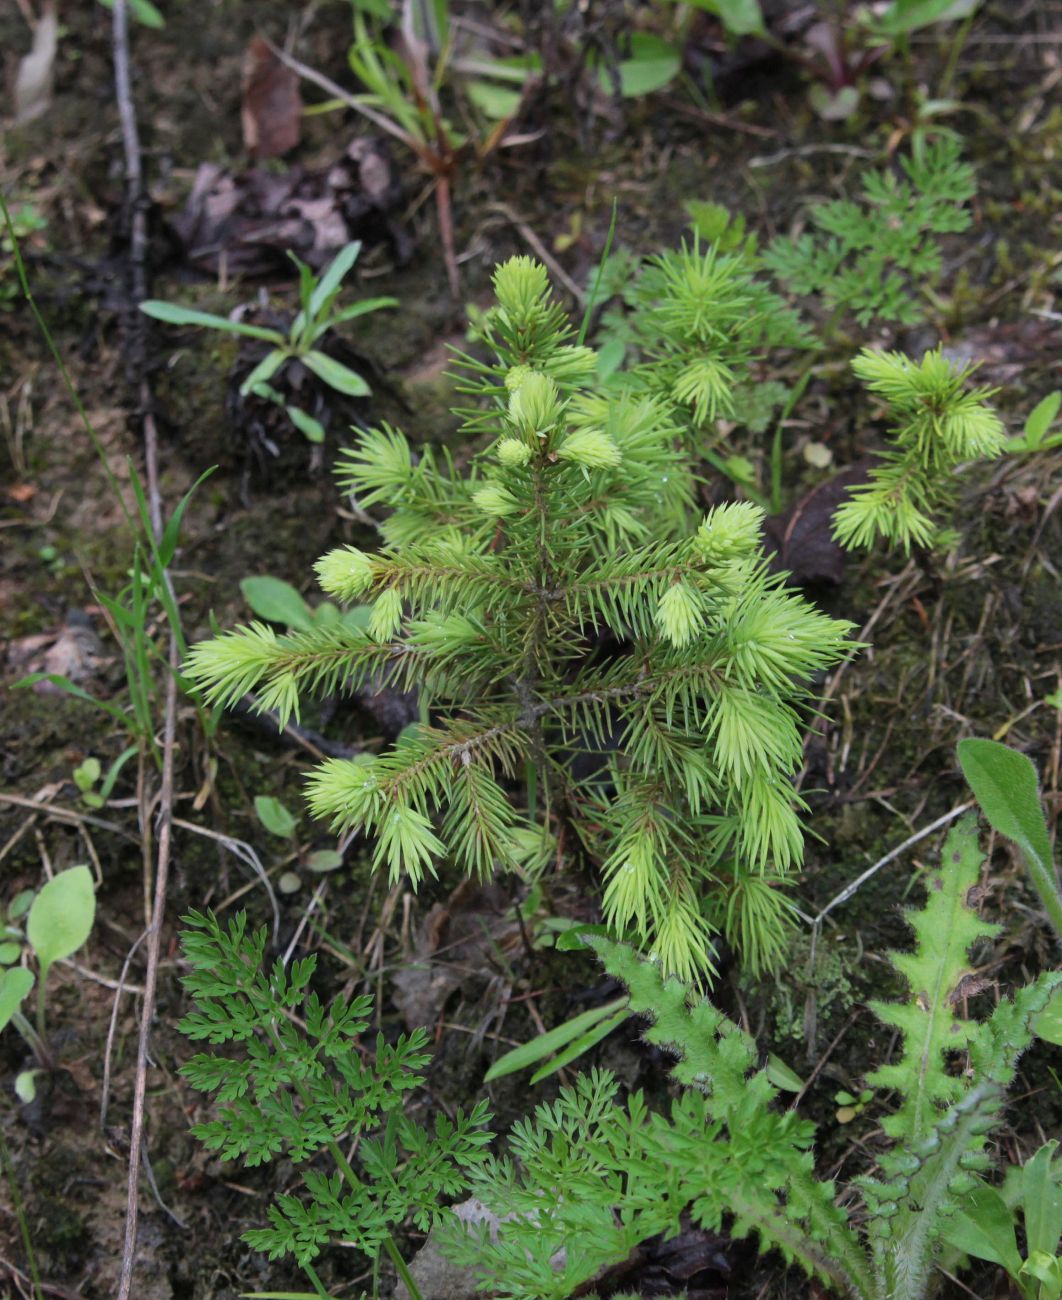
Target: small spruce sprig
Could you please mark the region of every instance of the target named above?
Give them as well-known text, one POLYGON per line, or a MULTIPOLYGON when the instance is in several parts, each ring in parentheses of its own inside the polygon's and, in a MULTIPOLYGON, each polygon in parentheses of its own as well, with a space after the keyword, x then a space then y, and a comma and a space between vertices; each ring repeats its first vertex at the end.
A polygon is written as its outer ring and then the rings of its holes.
POLYGON ((753 403, 753 371, 771 349, 808 347, 812 339, 794 310, 756 272, 759 262, 752 251, 724 252, 696 237, 692 242, 648 260, 628 295, 634 309, 630 325, 643 362, 632 371, 632 381, 668 398, 680 413, 683 425, 696 440, 707 423, 744 416, 753 403))
POLYGON ((833 534, 847 549, 867 548, 879 537, 908 551, 914 545, 929 549, 940 533, 935 518, 956 496, 955 471, 966 461, 999 457, 1006 446, 1004 425, 988 403, 995 389, 967 387, 967 379, 975 367, 950 361, 939 349, 925 353, 919 363, 902 354, 864 349, 852 363, 855 374, 886 402, 890 414, 892 447, 882 454, 867 483, 856 486, 833 518, 833 534))
POLYGON ((819 296, 825 306, 836 314, 851 312, 864 327, 874 320, 913 324, 924 315, 913 290, 938 279, 943 262, 938 236, 967 230, 972 219, 966 205, 975 191, 973 167, 961 160, 961 141, 946 134, 933 143, 917 138, 910 157, 900 157, 903 176, 887 170, 869 172, 863 183, 862 202, 844 199, 815 204, 808 215, 819 233, 806 232, 794 238, 776 238, 761 257, 764 264, 796 296, 819 296))
POLYGON ((451 1120, 438 1110, 431 1129, 419 1127, 402 1109, 409 1093, 423 1082, 428 1034, 420 1029, 389 1044, 380 1033, 371 1048, 360 1043, 371 1019, 372 997, 336 998, 327 1007, 310 988, 316 957, 265 966, 266 930, 249 931, 243 912, 223 927, 214 915, 192 912, 183 918, 182 951, 190 969, 182 981, 196 1008, 180 1021, 179 1030, 193 1041, 235 1047, 239 1054, 199 1053, 183 1066, 180 1073, 199 1091, 217 1094, 218 1117, 195 1125, 192 1133, 221 1158, 255 1167, 283 1155, 302 1168, 302 1194, 279 1194, 268 1210, 269 1226, 248 1231, 242 1238, 273 1260, 291 1254, 322 1297, 326 1294, 312 1262, 335 1240, 353 1244, 372 1260, 387 1252, 414 1297, 418 1295, 392 1236, 407 1220, 427 1231, 440 1217, 440 1198, 456 1196, 465 1188, 467 1171, 482 1159, 493 1134, 484 1129, 490 1118, 485 1100, 451 1120), (330 1159, 331 1169, 309 1164, 322 1152, 330 1159), (356 1157, 343 1154, 356 1141, 356 1157))
POLYGON ((899 1033, 899 1059, 868 1076, 871 1086, 895 1091, 899 1103, 882 1124, 890 1143, 873 1174, 856 1180, 865 1204, 861 1230, 836 1201, 836 1186, 813 1172, 813 1124, 777 1106, 779 1096, 750 1036, 706 1001, 622 944, 588 936, 608 972, 628 985, 631 1011, 650 1018, 644 1037, 677 1057, 671 1073, 684 1089, 667 1114, 652 1113, 639 1092, 620 1105, 612 1076, 595 1071, 513 1130, 510 1156, 487 1159, 470 1173, 473 1194, 493 1212, 492 1230, 446 1221, 441 1229, 445 1253, 474 1270, 480 1286, 510 1300, 561 1300, 618 1262, 650 1234, 678 1232, 684 1212, 705 1230, 756 1239, 840 1294, 859 1300, 923 1300, 934 1291, 944 1229, 991 1166, 985 1140, 999 1125, 1018 1059, 1033 1037, 1033 1023, 1062 984, 1062 972, 1048 972, 1001 1001, 985 1021, 965 1021, 956 1014, 971 975, 970 948, 997 931, 977 917, 970 904, 982 864, 975 819, 970 815, 948 833, 939 870, 929 875, 925 907, 907 913, 917 940, 913 952, 891 956, 910 988, 905 1001, 873 1003, 878 1018, 899 1033))
POLYGON ((801 755, 797 709, 813 677, 848 653, 850 624, 826 617, 768 573, 760 543, 762 511, 747 502, 719 506, 690 529, 691 467, 663 400, 645 392, 601 396, 583 386, 594 369, 594 353, 580 346, 540 264, 516 257, 495 273, 496 304, 484 326, 493 361, 466 363, 466 387, 484 403, 468 417, 469 431, 491 440, 465 476, 444 457, 414 457, 402 434, 387 429, 364 434, 340 463, 340 479, 363 503, 393 506, 380 552, 338 547, 316 565, 323 590, 340 601, 372 602, 367 629, 338 625, 279 635, 258 623, 194 647, 187 668, 212 701, 232 704, 254 688, 260 705, 288 718, 305 692, 329 693, 373 680, 420 691, 431 701, 436 720, 374 760, 325 762, 310 777, 310 806, 335 827, 371 836, 375 864, 416 884, 446 855, 471 877, 516 868, 513 840, 551 815, 565 815, 603 872, 605 917, 617 933, 630 932, 673 972, 696 979, 710 969, 712 932, 723 929, 753 971, 772 965, 784 950, 788 905, 778 886, 802 858, 802 835, 790 776, 801 755), (590 755, 596 774, 579 775, 578 755, 590 755))

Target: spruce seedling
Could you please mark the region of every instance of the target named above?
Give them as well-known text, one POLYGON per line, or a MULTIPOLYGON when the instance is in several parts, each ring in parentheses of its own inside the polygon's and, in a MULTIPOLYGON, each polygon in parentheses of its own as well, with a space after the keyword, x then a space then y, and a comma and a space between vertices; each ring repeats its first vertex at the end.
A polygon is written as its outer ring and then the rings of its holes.
POLYGON ((601 397, 588 389, 596 354, 572 342, 573 326, 551 295, 544 267, 516 257, 495 273, 496 304, 483 327, 494 360, 466 363, 466 389, 487 402, 466 414, 466 430, 490 440, 467 474, 459 474, 447 456, 425 451, 416 463, 404 435, 390 428, 366 432, 340 462, 340 480, 364 505, 391 504, 381 552, 338 547, 316 565, 322 588, 337 600, 372 602, 368 627, 314 627, 282 636, 257 622, 194 647, 187 669, 213 700, 231 704, 254 688, 260 704, 289 717, 303 693, 350 689, 370 679, 426 695, 436 719, 370 762, 329 760, 310 776, 309 804, 338 831, 370 834, 375 865, 416 884, 446 855, 471 877, 516 868, 514 840, 561 814, 572 823, 604 876, 604 915, 616 934, 629 931, 673 972, 695 979, 710 969, 712 932, 723 929, 754 972, 776 962, 784 946, 788 904, 777 887, 802 858, 802 837, 790 778, 801 752, 797 710, 813 677, 847 653, 850 624, 826 617, 767 573, 760 542, 762 511, 747 502, 719 506, 691 529, 691 467, 663 400, 643 392, 601 397))
POLYGON ((930 548, 940 533, 934 516, 955 500, 955 471, 965 461, 997 458, 1006 446, 1002 423, 988 403, 995 391, 988 388, 969 389, 966 382, 974 367, 952 362, 938 350, 925 353, 920 363, 901 354, 864 349, 853 363, 853 370, 887 405, 891 419, 891 448, 882 455, 868 482, 854 487, 847 502, 834 514, 833 534, 847 549, 867 548, 879 537, 908 551, 913 545, 930 548))

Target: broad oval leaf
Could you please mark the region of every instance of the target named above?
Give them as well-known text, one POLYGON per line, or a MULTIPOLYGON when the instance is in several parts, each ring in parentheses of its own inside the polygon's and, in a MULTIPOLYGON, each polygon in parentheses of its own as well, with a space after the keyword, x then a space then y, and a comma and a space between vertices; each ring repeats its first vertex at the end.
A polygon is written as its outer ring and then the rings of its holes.
POLYGON ((280 800, 274 797, 259 795, 254 800, 255 810, 260 822, 267 831, 281 838, 293 838, 297 825, 297 821, 280 800))
MULTIPOLYGON (((681 53, 675 46, 659 37, 646 32, 635 32, 631 38, 631 56, 620 61, 618 69, 621 93, 624 97, 637 97, 649 94, 666 86, 676 77, 681 67, 681 53)), ((605 92, 612 91, 612 79, 608 70, 602 67, 598 75, 605 92)))
POLYGON ((1015 1277, 1022 1263, 1016 1241, 1012 1213, 998 1190, 982 1183, 962 1199, 960 1211, 947 1221, 943 1235, 948 1244, 964 1253, 1002 1266, 1015 1277))
POLYGON ((726 30, 736 36, 761 33, 765 30, 764 20, 758 0, 688 0, 693 6, 710 13, 719 18, 726 30))
POLYGON ((1021 850, 1031 877, 1058 935, 1062 939, 1062 897, 1053 865, 1047 823, 1041 806, 1036 768, 1026 756, 994 740, 968 737, 958 743, 957 752, 964 775, 990 825, 999 833, 1013 840, 1021 850))
POLYGON ((306 859, 306 865, 309 870, 319 873, 327 873, 342 867, 344 860, 343 855, 336 850, 323 849, 312 852, 306 859))
POLYGON ((42 977, 54 962, 70 956, 83 946, 91 931, 95 913, 95 896, 92 873, 87 866, 81 865, 61 872, 45 884, 37 894, 30 909, 27 922, 27 936, 40 962, 42 977))
POLYGON ((22 967, 16 967, 3 971, 0 975, 0 1031, 4 1028, 18 1009, 22 1002, 32 989, 35 981, 32 972, 22 967))
POLYGON ((312 611, 299 592, 291 584, 266 574, 243 579, 240 583, 241 592, 255 614, 268 621, 275 622, 300 631, 310 630, 315 624, 312 611))
POLYGON ((302 355, 301 359, 305 365, 334 390, 350 396, 368 396, 371 391, 366 381, 352 370, 323 353, 312 351, 302 355))

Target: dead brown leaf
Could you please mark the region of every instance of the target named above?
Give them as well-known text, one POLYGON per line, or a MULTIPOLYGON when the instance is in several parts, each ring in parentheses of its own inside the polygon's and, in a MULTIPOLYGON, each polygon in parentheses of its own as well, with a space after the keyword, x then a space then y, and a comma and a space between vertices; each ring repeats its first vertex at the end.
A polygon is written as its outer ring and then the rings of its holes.
POLYGON ((52 101, 55 62, 58 46, 58 18, 54 0, 47 0, 34 29, 31 49, 19 62, 13 92, 16 123, 22 124, 36 119, 47 111, 52 101))
POLYGON ((833 477, 819 484, 782 514, 769 517, 765 523, 765 540, 768 551, 773 550, 772 568, 788 570, 796 585, 824 582, 838 585, 843 579, 846 553, 832 535, 832 517, 856 484, 866 481, 871 462, 866 460, 850 466, 833 477))
POLYGON ((354 138, 340 157, 325 169, 310 172, 297 165, 281 173, 256 168, 236 174, 215 163, 203 163, 198 169, 185 207, 172 224, 189 262, 214 274, 224 262, 227 273, 252 275, 291 271, 288 249, 317 270, 325 265, 345 244, 356 238, 368 243, 390 242, 399 263, 409 259, 413 241, 391 216, 403 201, 402 185, 384 140, 368 137, 354 138))
POLYGON ((521 945, 519 926, 507 895, 500 887, 467 880, 457 887, 444 904, 435 904, 417 929, 411 962, 400 969, 394 977, 394 999, 409 1029, 434 1024, 452 993, 468 982, 469 978, 490 973, 492 949, 497 948, 505 954, 514 954, 521 945))
POLYGON ((255 36, 250 41, 245 55, 243 73, 241 120, 245 146, 254 158, 263 159, 278 157, 297 147, 301 134, 302 103, 297 75, 281 61, 262 37, 255 36))

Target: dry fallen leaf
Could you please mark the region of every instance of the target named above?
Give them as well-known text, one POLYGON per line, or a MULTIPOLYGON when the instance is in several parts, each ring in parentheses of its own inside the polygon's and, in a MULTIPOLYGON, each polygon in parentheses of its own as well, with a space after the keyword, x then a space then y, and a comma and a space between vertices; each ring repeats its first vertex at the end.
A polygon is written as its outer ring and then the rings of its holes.
POLYGON ((296 147, 300 140, 302 107, 298 76, 280 60, 263 38, 255 36, 250 41, 244 58, 241 119, 245 146, 256 159, 265 159, 278 157, 296 147))
POLYGON ((843 579, 846 552, 833 538, 831 520, 853 486, 866 480, 871 461, 860 461, 817 486, 782 514, 768 517, 765 523, 765 544, 768 552, 775 552, 771 559, 772 568, 788 570, 795 585, 820 582, 840 583, 843 579))
POLYGON ((236 175, 213 163, 200 164, 186 206, 172 223, 188 260, 204 271, 216 272, 223 262, 229 274, 264 274, 290 270, 289 249, 317 270, 323 266, 349 241, 359 238, 367 244, 389 241, 400 264, 412 254, 412 239, 390 216, 404 199, 401 182, 384 140, 362 136, 352 141, 334 163, 320 171, 307 171, 297 165, 282 173, 256 168, 236 175))
POLYGON ((473 881, 465 881, 455 889, 445 903, 434 905, 417 930, 412 959, 394 975, 394 1001, 409 1028, 435 1024, 452 992, 468 984, 470 977, 488 972, 493 947, 514 956, 522 941, 518 923, 506 893, 497 886, 483 886, 473 881))
POLYGON ((15 121, 20 124, 27 123, 44 114, 51 105, 54 79, 54 67, 58 45, 58 20, 54 0, 47 0, 34 30, 31 50, 20 60, 14 86, 15 121))

